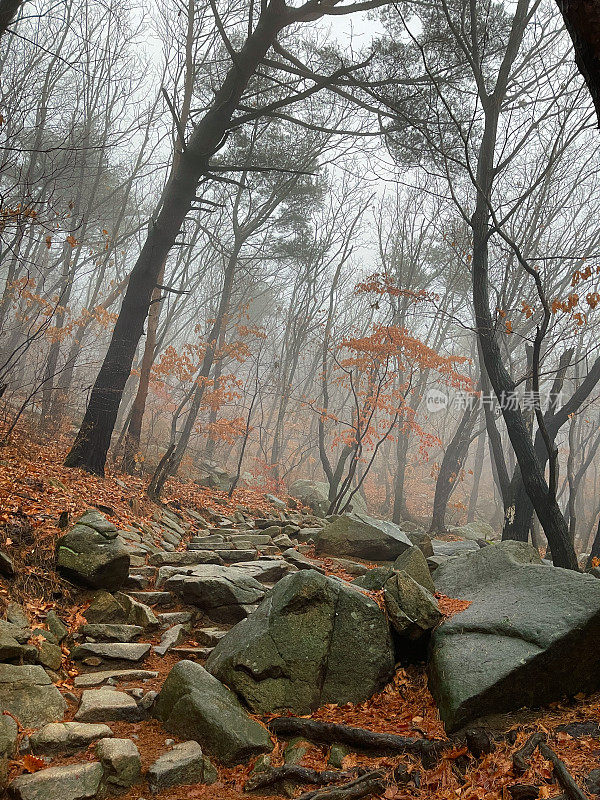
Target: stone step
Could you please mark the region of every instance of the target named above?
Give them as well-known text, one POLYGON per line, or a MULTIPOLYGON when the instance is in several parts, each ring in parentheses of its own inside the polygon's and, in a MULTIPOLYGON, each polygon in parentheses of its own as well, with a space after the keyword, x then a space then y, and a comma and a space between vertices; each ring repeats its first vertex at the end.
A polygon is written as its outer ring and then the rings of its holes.
POLYGON ((183 611, 181 612, 165 612, 158 615, 159 620, 162 628, 167 628, 177 624, 191 624, 194 617, 194 612, 183 611))
POLYGON ((203 648, 212 648, 216 646, 220 640, 224 637, 227 632, 227 630, 214 627, 202 628, 194 630, 193 635, 194 640, 203 648))
POLYGON ((143 631, 142 626, 123 624, 86 624, 80 630, 85 637, 101 642, 115 642, 130 643, 134 641, 142 635, 143 631))
POLYGON ((173 602, 173 598, 169 592, 157 591, 142 591, 138 592, 134 591, 127 593, 136 601, 144 604, 150 606, 156 605, 161 606, 169 605, 173 602))
MULTIPOLYGON (((249 549, 239 550, 235 549, 227 550, 215 550, 213 552, 217 553, 224 562, 229 563, 235 563, 241 561, 246 561, 253 560, 257 555, 257 549, 249 549)), ((191 546, 189 551, 193 551, 193 546, 191 546)))
POLYGON ((150 563, 159 568, 163 566, 189 566, 203 564, 221 564, 222 560, 218 554, 203 549, 195 550, 180 551, 171 553, 167 552, 163 552, 152 555, 149 559, 150 563))
POLYGON ((154 679, 158 676, 158 672, 150 670, 136 669, 122 669, 120 670, 105 670, 93 672, 76 676, 74 682, 75 688, 84 688, 100 686, 108 682, 115 683, 119 682, 144 681, 154 679))
POLYGON ((141 720, 144 715, 138 706, 134 698, 125 692, 121 692, 109 687, 98 689, 87 689, 83 691, 79 708, 75 715, 75 720, 82 722, 104 722, 119 721, 136 722, 141 720))
POLYGON ((86 643, 78 646, 71 651, 71 659, 81 661, 88 658, 99 658, 103 660, 124 661, 138 662, 147 656, 150 651, 151 645, 146 643, 86 643))
POLYGON ((208 658, 213 648, 205 647, 178 646, 171 649, 171 653, 178 656, 182 659, 195 659, 204 660, 208 658))

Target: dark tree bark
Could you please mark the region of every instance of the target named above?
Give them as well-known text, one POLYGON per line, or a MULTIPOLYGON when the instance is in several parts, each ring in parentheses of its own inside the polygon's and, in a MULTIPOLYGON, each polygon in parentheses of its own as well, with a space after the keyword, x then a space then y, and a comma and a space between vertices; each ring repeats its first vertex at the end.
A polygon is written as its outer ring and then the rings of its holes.
POLYGON ((9 25, 16 15, 24 0, 0 0, 0 36, 5 33, 9 25))
POLYGON ((185 218, 192 208, 199 180, 209 172, 209 160, 220 148, 229 123, 249 80, 283 28, 292 21, 289 11, 281 0, 271 0, 242 48, 235 56, 235 62, 230 69, 209 110, 195 128, 164 193, 160 210, 151 222, 147 238, 131 273, 128 286, 107 353, 93 388, 80 430, 65 461, 66 466, 83 468, 92 473, 103 476, 107 454, 125 384, 128 378, 161 267, 174 243, 185 218))
POLYGON ((557 4, 562 14, 567 29, 573 42, 576 63, 588 86, 599 119, 600 121, 600 3, 596 0, 557 0, 557 4))
POLYGON ((458 425, 455 433, 444 454, 436 482, 432 520, 429 533, 445 532, 445 518, 448 502, 456 484, 457 478, 467 456, 472 436, 473 428, 478 415, 477 403, 473 403, 466 408, 458 425))

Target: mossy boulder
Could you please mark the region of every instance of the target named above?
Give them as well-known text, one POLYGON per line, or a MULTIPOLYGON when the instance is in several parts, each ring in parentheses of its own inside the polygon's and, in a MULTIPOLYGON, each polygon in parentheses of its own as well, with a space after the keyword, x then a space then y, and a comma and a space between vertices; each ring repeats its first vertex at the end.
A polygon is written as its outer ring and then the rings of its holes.
POLYGON ((299 714, 308 713, 327 703, 364 702, 383 686, 393 674, 394 656, 389 627, 384 614, 375 602, 357 589, 312 570, 302 570, 280 580, 254 613, 230 630, 211 653, 206 665, 207 669, 235 691, 253 711, 266 713, 290 710, 299 714))

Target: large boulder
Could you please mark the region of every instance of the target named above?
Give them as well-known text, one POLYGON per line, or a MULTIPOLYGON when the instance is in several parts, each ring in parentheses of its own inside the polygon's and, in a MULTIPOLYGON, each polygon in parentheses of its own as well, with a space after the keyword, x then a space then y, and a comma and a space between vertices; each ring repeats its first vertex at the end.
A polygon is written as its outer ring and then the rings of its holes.
MULTIPOLYGON (((300 501, 304 505, 309 507, 315 515, 322 518, 327 514, 330 505, 329 496, 329 485, 325 482, 315 481, 308 479, 298 479, 291 484, 289 488, 289 494, 300 501)), ((367 512, 366 502, 357 492, 352 498, 350 505, 350 510, 363 513, 367 512)))
POLYGON ((437 569, 434 576, 437 589, 446 595, 470 601, 471 605, 439 626, 432 636, 430 658, 430 687, 448 731, 453 731, 478 718, 527 706, 539 706, 568 694, 597 690, 600 684, 600 582, 590 576, 544 565, 535 549, 523 543, 503 542, 451 560, 437 569))
POLYGON ((268 713, 288 709, 298 714, 306 714, 327 703, 363 702, 382 687, 393 674, 394 658, 389 629, 385 616, 376 603, 357 589, 312 570, 302 570, 280 580, 255 612, 228 632, 214 649, 206 664, 208 670, 240 695, 253 711, 268 713))
POLYGON ((473 521, 464 525, 450 528, 449 532, 463 539, 475 541, 482 540, 491 540, 495 538, 495 532, 492 526, 483 521, 473 521))
POLYGON ((49 722, 53 722, 62 719, 66 710, 66 703, 58 689, 54 685, 42 666, 36 665, 19 666, 8 664, 0 664, 0 710, 9 712, 17 718, 22 726, 26 728, 38 728, 49 722))
POLYGON ((198 742, 204 750, 212 754, 225 764, 241 763, 258 754, 270 751, 273 747, 268 731, 248 716, 233 693, 226 688, 200 665, 192 661, 182 660, 174 666, 163 685, 155 706, 155 714, 167 730, 184 739, 192 739, 198 742))
POLYGON ((376 519, 367 515, 349 514, 341 516, 324 527, 316 544, 316 551, 327 555, 356 557, 374 561, 393 561, 405 551, 413 546, 410 540, 400 527, 390 522, 376 519))
POLYGON ((245 618, 265 595, 265 587, 250 574, 245 568, 227 567, 216 565, 202 565, 178 574, 173 575, 165 581, 164 588, 181 596, 185 603, 196 606, 207 614, 213 621, 221 623, 235 623, 245 618))
POLYGON ((100 513, 95 511, 87 511, 66 534, 57 541, 56 550, 56 560, 58 572, 64 577, 78 585, 112 591, 122 587, 128 576, 130 561, 129 553, 115 526, 100 513))

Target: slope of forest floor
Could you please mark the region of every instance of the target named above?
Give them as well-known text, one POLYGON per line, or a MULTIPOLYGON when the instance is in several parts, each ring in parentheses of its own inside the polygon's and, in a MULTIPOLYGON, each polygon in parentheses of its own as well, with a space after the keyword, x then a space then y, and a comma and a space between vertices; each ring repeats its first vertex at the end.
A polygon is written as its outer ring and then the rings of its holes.
MULTIPOLYGON (((157 507, 144 495, 144 479, 110 472, 104 480, 62 466, 68 442, 59 440, 43 445, 23 435, 0 451, 0 547, 11 554, 18 576, 9 583, 0 579, 0 614, 9 599, 23 603, 31 617, 41 620, 50 608, 55 608, 72 628, 78 625, 89 594, 64 583, 52 568, 55 540, 64 532, 66 511, 70 522, 92 505, 125 524, 150 520, 157 507)), ((462 745, 446 751, 434 768, 426 769, 411 756, 376 758, 351 753, 343 761, 344 768, 380 769, 391 775, 400 762, 407 765, 412 779, 404 787, 392 782, 383 796, 389 800, 415 798, 508 800, 512 795, 508 788, 518 784, 536 785, 539 798, 558 797, 562 791, 553 776, 552 765, 537 750, 526 773, 517 777, 513 772, 512 755, 534 731, 546 733, 550 746, 564 762, 581 788, 587 775, 600 764, 600 739, 592 736, 575 737, 555 730, 559 724, 588 721, 600 724, 600 693, 554 704, 538 712, 524 712, 499 720, 495 751, 476 759, 462 745)), ((393 681, 381 692, 360 705, 326 706, 313 713, 312 718, 355 726, 375 731, 440 740, 446 735, 428 687, 424 666, 399 668, 393 681)), ((179 480, 168 483, 163 503, 207 513, 240 508, 259 515, 274 509, 261 493, 240 489, 230 498, 224 493, 179 480)), ((220 770, 217 784, 177 787, 160 794, 167 800, 191 799, 242 800, 243 786, 253 764, 220 770)), ((134 723, 110 723, 116 736, 135 736, 145 769, 163 748, 168 735, 155 720, 134 723)), ((147 667, 160 673, 150 688, 159 689, 177 657, 169 653, 163 658, 154 657, 147 667)), ((327 769, 328 747, 312 746, 300 764, 319 770, 327 769)), ((77 694, 72 682, 78 671, 71 662, 65 663, 67 677, 60 689, 72 696, 69 718, 75 713, 77 694)), ((26 756, 12 763, 12 775, 37 768, 26 756)), ((326 570, 345 580, 351 579, 326 559, 320 561, 326 570)), ((444 614, 460 613, 460 607, 447 602, 439 604, 444 614)), ((274 766, 284 763, 279 743, 271 759, 274 766)), ((122 797, 126 800, 140 800, 140 789, 135 787, 122 797)), ((60 763, 83 760, 81 754, 60 763)), ((95 759, 92 747, 83 758, 95 759)))

